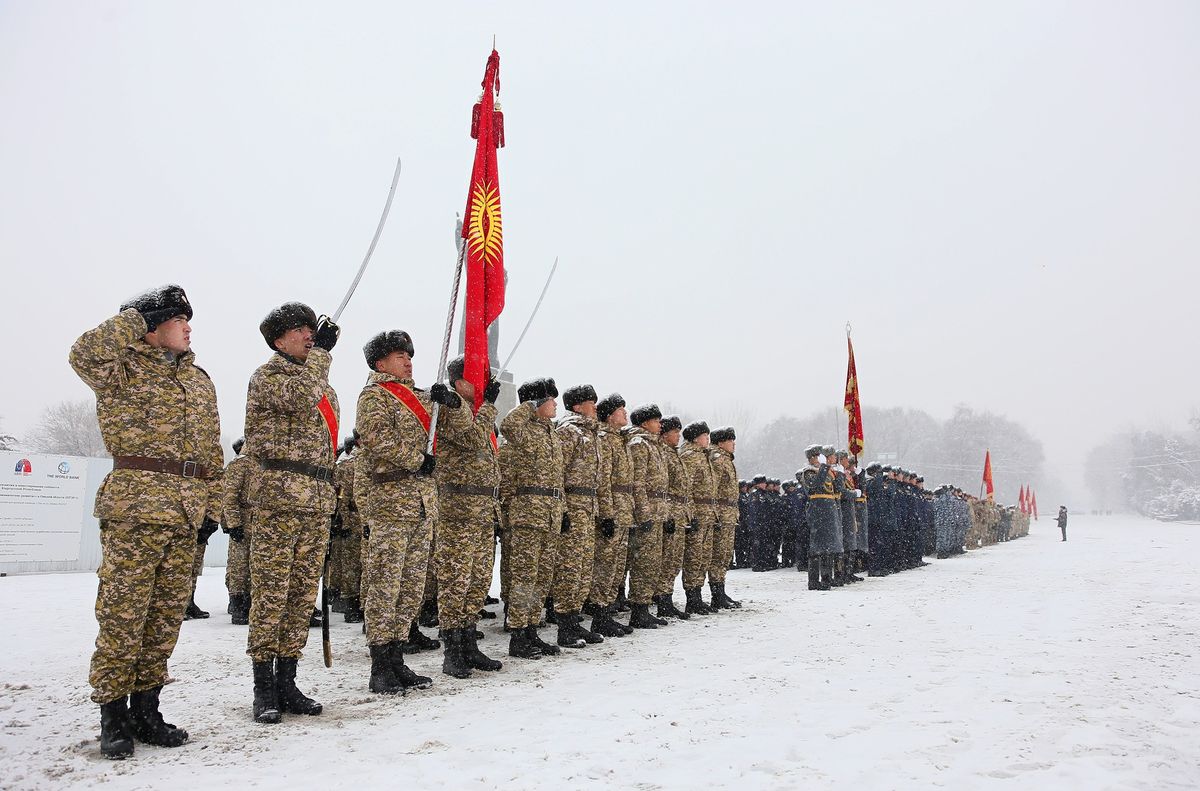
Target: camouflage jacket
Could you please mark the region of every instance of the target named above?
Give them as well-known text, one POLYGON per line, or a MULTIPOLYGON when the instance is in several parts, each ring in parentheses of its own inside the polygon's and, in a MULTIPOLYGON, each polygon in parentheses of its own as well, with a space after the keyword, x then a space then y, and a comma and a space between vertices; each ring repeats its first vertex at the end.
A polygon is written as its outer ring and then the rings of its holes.
POLYGON ((223 479, 222 522, 226 529, 249 528, 251 520, 251 503, 249 499, 249 484, 259 470, 254 460, 244 455, 239 455, 226 466, 223 479))
POLYGON ((694 515, 702 525, 712 525, 717 521, 716 486, 708 448, 689 442, 683 448, 680 454, 687 478, 694 515))
POLYGON ((98 519, 167 525, 190 524, 198 526, 206 516, 217 519, 221 514, 223 458, 215 387, 206 373, 194 364, 194 354, 190 351, 176 357, 165 350, 151 346, 144 339, 147 323, 136 309, 127 309, 82 335, 70 348, 70 365, 96 395, 97 418, 106 449, 112 456, 136 456, 175 461, 193 461, 207 468, 207 479, 132 469, 112 470, 97 491, 94 514, 98 519))
POLYGON ((659 445, 668 469, 668 491, 670 510, 670 518, 675 520, 677 526, 682 527, 687 525, 692 520, 694 513, 694 508, 691 497, 689 478, 683 466, 679 448, 660 442, 659 445))
MULTIPOLYGON (((356 420, 363 466, 368 477, 399 473, 405 476, 397 480, 371 483, 366 501, 358 503, 368 522, 420 520, 426 518, 436 519, 438 515, 437 485, 434 477, 416 474, 423 464, 429 434, 417 417, 399 398, 380 385, 390 382, 396 382, 410 389, 428 414, 432 415, 433 404, 426 391, 414 387, 412 380, 401 380, 389 374, 373 371, 358 398, 356 420)), ((439 410, 438 428, 446 424, 448 410, 439 410)))
MULTIPOLYGON (((318 407, 326 397, 336 419, 338 412, 337 396, 327 380, 332 357, 324 350, 313 347, 305 363, 298 364, 277 353, 255 371, 250 380, 246 404, 245 439, 244 453, 262 464, 265 459, 282 460, 334 469, 336 441, 318 407)), ((262 469, 252 480, 250 498, 256 507, 268 511, 332 514, 336 505, 334 484, 331 480, 320 480, 298 472, 262 469)))
POLYGON ((507 443, 505 451, 506 461, 501 470, 505 477, 504 488, 506 518, 509 525, 547 529, 560 523, 562 514, 563 458, 561 443, 555 435, 552 421, 536 416, 533 402, 525 402, 513 409, 502 421, 500 428, 507 443))
POLYGON ((337 511, 343 521, 343 527, 348 529, 353 527, 359 519, 358 506, 355 497, 355 467, 357 466, 358 454, 352 454, 337 463, 335 475, 335 484, 337 491, 337 511))
POLYGON ((633 468, 624 434, 620 431, 604 425, 598 433, 601 449, 601 454, 598 493, 598 519, 613 519, 618 526, 629 527, 634 524, 633 468))
POLYGON ((639 525, 649 522, 664 523, 671 515, 670 502, 668 498, 669 474, 662 444, 659 437, 635 426, 624 428, 633 470, 634 522, 639 525))
MULTIPOLYGON (((561 442, 564 462, 564 489, 589 489, 596 493, 599 485, 601 455, 599 437, 599 424, 595 420, 573 412, 560 421, 555 433, 561 442)), ((597 510, 597 494, 586 494, 567 491, 566 501, 573 509, 582 510, 594 517, 597 510)))
POLYGON ((733 455, 720 448, 712 448, 709 455, 713 472, 717 503, 717 523, 728 526, 735 526, 738 521, 738 498, 739 490, 737 473, 733 455))
POLYGON ((442 407, 439 412, 435 475, 439 490, 439 509, 443 518, 497 520, 500 516, 497 496, 493 494, 476 494, 448 489, 465 486, 496 490, 500 483, 500 471, 496 447, 492 444, 497 407, 484 401, 477 414, 472 414, 472 405, 465 398, 457 409, 442 407))

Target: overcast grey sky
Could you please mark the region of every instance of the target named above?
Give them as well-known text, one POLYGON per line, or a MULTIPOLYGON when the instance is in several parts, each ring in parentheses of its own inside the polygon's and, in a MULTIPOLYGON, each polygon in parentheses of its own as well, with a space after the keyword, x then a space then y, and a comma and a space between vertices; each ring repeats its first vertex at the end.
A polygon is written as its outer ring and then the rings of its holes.
POLYGON ((473 149, 468 123, 493 34, 497 35, 508 146, 499 153, 509 287, 502 352, 514 341, 555 255, 562 260, 550 296, 514 364, 517 377, 549 374, 563 386, 586 380, 635 401, 667 400, 705 410, 743 400, 764 418, 840 403, 845 369, 844 323, 852 321, 864 403, 921 407, 942 418, 960 401, 1023 421, 1044 440, 1050 466, 1077 469, 1087 448, 1129 423, 1181 423, 1198 401, 1196 261, 1200 227, 1200 5, 1191 2, 797 3, 418 4, 10 2, 0 2, 0 246, 9 333, 1 364, 9 379, 0 412, 9 433, 27 432, 47 402, 89 395, 65 362, 70 342, 144 287, 175 280, 194 303, 193 349, 218 386, 225 434, 240 434, 247 377, 269 355, 256 326, 269 307, 294 298, 331 313, 366 250, 398 155, 405 165, 388 229, 346 315, 332 373, 348 426, 366 368, 358 348, 377 330, 400 327, 415 335, 418 385, 433 376, 454 259, 452 223, 464 204, 473 149))

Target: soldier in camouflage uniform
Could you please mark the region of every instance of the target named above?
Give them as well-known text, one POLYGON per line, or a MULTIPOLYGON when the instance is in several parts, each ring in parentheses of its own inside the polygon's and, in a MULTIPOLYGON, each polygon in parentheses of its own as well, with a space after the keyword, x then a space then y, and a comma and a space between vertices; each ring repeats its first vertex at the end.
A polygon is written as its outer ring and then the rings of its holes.
POLYGON ((494 534, 499 521, 498 489, 500 478, 494 429, 500 382, 490 381, 485 388, 478 412, 474 411, 476 387, 464 378, 465 358, 458 357, 447 365, 447 378, 461 402, 455 407, 445 406, 440 411, 436 471, 439 511, 434 550, 438 595, 438 619, 446 645, 442 672, 460 678, 470 677, 472 669, 497 672, 503 665, 479 651, 475 628, 490 585, 494 564, 494 534))
POLYGON ((693 507, 691 502, 689 481, 684 469, 679 450, 683 422, 676 416, 668 416, 661 420, 660 443, 661 451, 668 470, 668 501, 671 514, 664 529, 662 553, 657 593, 654 598, 658 618, 690 619, 690 615, 679 610, 672 600, 675 581, 682 569, 685 546, 685 531, 693 520, 693 507))
POLYGON ((346 623, 363 623, 365 618, 361 601, 362 551, 362 526, 354 489, 358 439, 356 432, 343 442, 342 451, 344 457, 337 465, 335 475, 338 503, 330 530, 336 537, 332 544, 337 547, 337 581, 329 586, 335 587, 341 599, 341 609, 346 623))
POLYGON ((664 531, 667 527, 674 528, 668 496, 669 474, 660 438, 662 413, 656 404, 649 404, 634 409, 630 416, 632 425, 625 429, 630 457, 633 465, 634 517, 636 528, 631 532, 630 547, 629 602, 631 606, 630 626, 634 628, 651 629, 667 625, 667 621, 650 614, 649 605, 657 591, 662 561, 662 546, 664 531))
POLYGON ((710 457, 710 429, 705 421, 697 421, 683 428, 683 437, 686 443, 680 453, 693 510, 693 517, 686 528, 682 580, 686 599, 685 613, 689 615, 707 615, 713 612, 703 600, 701 592, 710 561, 713 556, 713 527, 717 519, 716 489, 710 457))
POLYGON ((628 424, 625 400, 617 393, 612 393, 597 403, 597 418, 600 423, 599 439, 601 452, 597 499, 597 520, 592 585, 585 611, 592 615, 591 631, 606 637, 621 637, 631 633, 632 629, 615 620, 617 589, 623 583, 630 530, 633 524, 633 469, 622 429, 628 424))
POLYGON ((567 389, 562 396, 569 414, 558 423, 556 434, 562 445, 564 472, 565 511, 562 519, 552 592, 558 631, 556 644, 566 647, 582 647, 587 644, 604 642, 602 636, 582 626, 581 611, 592 585, 595 555, 597 503, 600 468, 599 424, 596 419, 597 394, 593 387, 585 384, 567 389))
POLYGON ((367 641, 371 656, 370 691, 382 694, 398 694, 410 687, 428 687, 432 679, 416 674, 403 663, 403 642, 410 638, 422 602, 439 506, 434 456, 427 451, 434 402, 439 405, 438 428, 448 425, 461 406, 461 398, 440 382, 427 392, 415 387, 412 377, 413 342, 407 332, 394 330, 377 334, 364 347, 364 356, 371 373, 358 398, 356 420, 364 469, 370 475, 371 487, 362 508, 371 530, 363 576, 368 580, 364 605, 367 641))
POLYGON ((199 528, 212 528, 219 513, 223 462, 215 388, 205 372, 195 365, 190 346, 191 307, 182 288, 173 285, 150 291, 122 305, 119 313, 83 335, 71 346, 70 366, 95 393, 98 424, 114 466, 97 493, 94 515, 100 520, 102 557, 95 611, 99 628, 89 674, 93 701, 101 706, 101 754, 119 760, 133 754, 133 740, 172 748, 187 742, 188 732, 165 722, 159 710, 159 697, 187 604, 199 528))
POLYGON ((202 574, 207 543, 212 534, 219 528, 215 521, 214 524, 202 526, 197 535, 197 547, 193 557, 193 562, 191 572, 191 591, 188 604, 185 609, 184 620, 205 619, 210 618, 210 613, 201 609, 195 602, 195 592, 198 579, 202 574))
POLYGON ((734 540, 738 516, 738 478, 734 460, 736 437, 734 429, 730 427, 723 427, 711 432, 710 459, 714 477, 717 505, 717 522, 714 527, 713 542, 713 553, 708 570, 712 609, 734 609, 742 607, 741 603, 729 597, 725 590, 725 579, 733 554, 734 540))
POLYGON ((258 467, 253 460, 242 454, 245 440, 241 437, 232 444, 236 457, 226 465, 223 480, 222 517, 222 528, 229 538, 225 581, 229 597, 229 612, 234 625, 248 625, 250 598, 249 536, 251 503, 247 500, 250 479, 258 467))
POLYGON ((247 653, 252 659, 254 675, 254 719, 261 723, 278 723, 283 712, 317 716, 322 710, 321 704, 302 694, 295 684, 297 665, 308 638, 309 624, 329 538, 330 518, 335 509, 334 464, 337 447, 338 401, 328 381, 331 354, 340 330, 324 316, 319 321, 310 307, 292 301, 272 310, 260 324, 260 332, 273 354, 250 378, 246 404, 246 452, 260 467, 251 480, 248 500, 252 502, 250 563, 252 591, 247 653))
POLYGON ((534 659, 560 653, 558 646, 542 641, 537 632, 543 602, 548 595, 553 577, 553 562, 543 562, 543 555, 555 556, 563 518, 563 457, 561 443, 554 433, 553 419, 556 412, 558 391, 553 379, 535 379, 518 387, 519 404, 502 421, 500 428, 509 449, 509 463, 502 467, 504 504, 509 532, 509 554, 508 623, 511 632, 509 652, 513 657, 534 659))

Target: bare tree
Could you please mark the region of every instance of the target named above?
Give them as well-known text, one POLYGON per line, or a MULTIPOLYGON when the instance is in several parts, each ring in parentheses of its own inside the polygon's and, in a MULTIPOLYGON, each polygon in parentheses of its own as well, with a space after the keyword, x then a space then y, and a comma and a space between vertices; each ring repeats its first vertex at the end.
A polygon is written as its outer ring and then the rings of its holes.
POLYGON ((60 402, 46 408, 32 434, 29 441, 34 448, 45 453, 89 457, 108 457, 96 418, 94 401, 81 400, 60 402))
POLYGON ((8 451, 17 450, 18 440, 14 436, 0 433, 0 451, 8 451))

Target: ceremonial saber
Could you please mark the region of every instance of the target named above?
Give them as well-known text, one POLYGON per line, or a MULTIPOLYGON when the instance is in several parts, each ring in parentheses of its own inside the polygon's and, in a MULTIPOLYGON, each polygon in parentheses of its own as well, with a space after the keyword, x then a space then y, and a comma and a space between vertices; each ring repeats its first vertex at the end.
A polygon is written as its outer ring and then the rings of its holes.
MULTIPOLYGON (((467 246, 464 239, 459 247, 453 284, 440 358, 435 381, 440 382, 445 372, 448 356, 458 293, 460 289, 461 278, 467 246)), ((433 408, 428 435, 426 450, 427 455, 432 453, 435 439, 437 422, 441 405, 435 402, 433 408)), ((461 228, 461 219, 457 226, 461 228)))
POLYGON ((375 232, 365 256, 349 288, 332 317, 332 321, 336 324, 355 291, 362 277, 379 240, 389 214, 401 172, 402 163, 398 157, 385 205, 375 232))
POLYGON ((494 379, 499 380, 508 369, 509 364, 515 354, 532 323, 541 305, 558 266, 559 258, 556 256, 542 290, 531 314, 512 349, 494 379))

